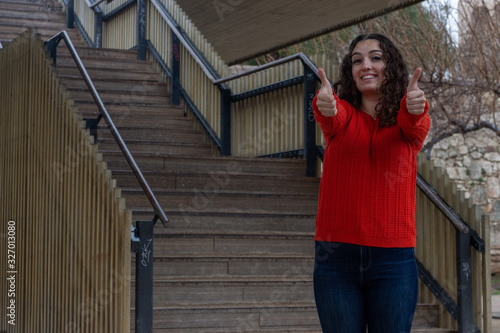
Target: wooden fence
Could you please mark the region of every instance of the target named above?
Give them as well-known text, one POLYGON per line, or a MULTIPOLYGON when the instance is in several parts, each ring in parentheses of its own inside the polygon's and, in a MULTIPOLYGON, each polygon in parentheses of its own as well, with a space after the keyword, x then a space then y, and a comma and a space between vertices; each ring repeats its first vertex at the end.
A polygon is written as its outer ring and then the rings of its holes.
MULTIPOLYGON (((286 89, 233 104, 231 114, 232 156, 251 156, 269 154, 303 147, 303 102, 302 97, 303 85, 299 84, 286 89)), ((179 51, 181 67, 180 83, 212 127, 217 135, 221 136, 220 115, 220 92, 217 86, 213 85, 197 62, 182 44, 179 51)), ((103 36, 102 47, 128 49, 136 45, 137 23, 137 5, 132 5, 119 15, 105 22, 103 26, 103 36)), ((233 71, 221 59, 176 3, 170 0, 155 0, 165 7, 207 59, 212 66, 222 77, 229 76, 233 71)), ((146 39, 150 41, 167 65, 171 58, 171 39, 172 33, 154 2, 147 1, 146 39)), ((302 75, 303 69, 299 60, 277 68, 275 68, 233 81, 228 84, 234 94, 292 77, 302 75)), ((312 60, 327 68, 327 74, 331 77, 336 77, 337 68, 323 55, 312 60)), ((127 2, 126 0, 115 0, 109 4, 103 3, 101 6, 103 14, 109 13, 127 2)), ((94 27, 92 22, 85 26, 84 22, 90 21, 86 12, 82 21, 89 36, 93 36, 94 27)), ((318 127, 317 143, 322 144, 322 138, 318 127)), ((83 0, 75 0, 75 8, 79 8, 83 0)), ((146 54, 151 59, 151 53, 146 54)), ((213 152, 218 153, 214 147, 213 152)), ((186 108, 186 113, 191 111, 186 108)))
MULTIPOLYGON (((234 103, 231 110, 231 155, 236 156, 253 156, 303 148, 303 85, 300 83, 294 86, 234 103)), ((490 258, 489 251, 489 222, 470 201, 464 198, 464 193, 456 191, 456 187, 440 170, 433 167, 431 163, 419 157, 419 172, 486 242, 486 254, 477 253, 473 248, 473 260, 471 270, 474 286, 474 316, 476 325, 484 332, 491 332, 490 258)), ((417 213, 418 235, 417 256, 451 297, 456 297, 455 231, 451 224, 419 190, 417 213)), ((147 7, 146 37, 158 52, 165 63, 169 65, 172 54, 171 47, 171 30, 158 9, 158 2, 164 7, 198 48, 214 69, 222 77, 227 77, 233 72, 220 58, 209 43, 197 29, 174 0, 148 0, 147 7)), ((180 59, 181 84, 216 133, 221 136, 220 111, 221 106, 219 89, 208 79, 200 65, 182 45, 178 51, 180 59)), ((260 87, 304 74, 300 62, 293 62, 227 83, 233 94, 260 87)), ((123 26, 130 28, 135 19, 132 17, 138 10, 134 4, 123 15, 119 15, 106 24, 103 34, 103 47, 112 47, 128 48, 138 42, 128 38, 135 38, 136 30, 124 33, 123 26)), ((338 74, 338 64, 333 63, 327 56, 322 55, 311 59, 319 67, 324 67, 330 80, 335 80, 338 74)), ((456 323, 443 308, 439 318, 441 327, 456 328, 456 323)), ((439 303, 422 284, 419 301, 427 303, 439 303)), ((109 4, 103 4, 101 8, 105 15, 126 2, 126 0, 115 0, 109 4)), ((321 146, 323 138, 317 127, 316 143, 321 146)))
POLYGON ((125 208, 124 201, 89 133, 56 75, 56 71, 38 36, 30 30, 0 51, 0 309, 0 331, 25 333, 84 332, 130 332, 130 240, 131 214, 125 208))
MULTIPOLYGON (((451 205, 455 210, 485 242, 485 253, 479 253, 472 246, 472 266, 469 271, 472 276, 473 310, 473 316, 476 326, 484 333, 491 333, 491 285, 490 254, 490 225, 488 217, 481 212, 478 206, 473 205, 472 200, 465 198, 465 192, 457 190, 457 184, 450 181, 448 177, 441 168, 433 167, 433 161, 428 161, 423 153, 417 157, 418 171, 429 184, 435 189, 437 193, 451 205)), ((455 230, 453 226, 423 193, 417 189, 417 237, 416 256, 447 293, 456 301, 457 291, 457 283, 455 230)), ((452 317, 436 299, 425 285, 421 283, 420 288, 419 301, 423 303, 440 304, 440 310, 439 323, 441 328, 457 329, 456 321, 452 317)))

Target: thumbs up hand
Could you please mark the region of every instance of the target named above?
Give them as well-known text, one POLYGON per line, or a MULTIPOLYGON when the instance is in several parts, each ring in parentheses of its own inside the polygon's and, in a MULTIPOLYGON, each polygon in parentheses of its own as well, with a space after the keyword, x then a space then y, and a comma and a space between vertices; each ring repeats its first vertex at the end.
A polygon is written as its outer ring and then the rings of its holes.
POLYGON ((411 114, 418 115, 424 113, 426 103, 426 99, 423 91, 418 88, 418 80, 422 72, 422 68, 417 68, 412 77, 408 85, 407 90, 406 103, 408 111, 411 114))
POLYGON ((323 116, 328 117, 334 117, 337 113, 336 101, 332 91, 332 89, 324 71, 321 67, 318 70, 322 85, 320 90, 317 95, 316 106, 323 116))

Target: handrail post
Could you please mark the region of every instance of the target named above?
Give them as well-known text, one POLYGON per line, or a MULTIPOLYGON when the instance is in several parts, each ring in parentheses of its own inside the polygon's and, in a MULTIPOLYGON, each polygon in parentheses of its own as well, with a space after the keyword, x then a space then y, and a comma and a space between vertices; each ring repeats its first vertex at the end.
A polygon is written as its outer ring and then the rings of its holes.
POLYGON ((146 60, 146 0, 137 0, 137 8, 138 12, 137 13, 138 17, 137 22, 137 40, 138 60, 146 60))
POLYGON ((171 78, 172 76, 171 83, 171 104, 176 105, 180 105, 180 98, 181 94, 180 87, 180 41, 176 34, 171 30, 171 78))
POLYGON ((472 275, 471 252, 471 241, 469 233, 463 233, 457 229, 456 232, 456 251, 457 289, 457 304, 458 316, 457 320, 459 333, 473 333, 480 332, 475 325, 473 319, 473 311, 472 304, 473 300, 472 295, 472 275))
POLYGON ((314 112, 312 106, 312 102, 314 98, 316 90, 316 77, 313 71, 309 67, 304 65, 304 155, 306 162, 306 176, 311 177, 316 177, 317 163, 316 140, 316 124, 314 116, 314 112))
POLYGON ((132 248, 136 253, 135 304, 135 332, 140 333, 152 333, 153 321, 153 237, 154 221, 137 221, 132 242, 132 248))
POLYGON ((74 0, 67 0, 66 9, 66 27, 69 29, 73 29, 74 27, 74 20, 75 22, 74 15, 74 0))
POLYGON ((102 43, 103 23, 103 15, 102 10, 98 7, 97 6, 93 8, 94 12, 94 44, 95 48, 102 48, 102 43))
POLYGON ((61 38, 59 38, 55 40, 45 41, 44 44, 49 52, 51 58, 53 58, 53 64, 56 65, 57 59, 57 48, 60 42, 61 38))
POLYGON ((231 95, 231 90, 227 88, 220 84, 221 100, 221 147, 220 152, 222 156, 231 156, 231 102, 232 104, 231 95))

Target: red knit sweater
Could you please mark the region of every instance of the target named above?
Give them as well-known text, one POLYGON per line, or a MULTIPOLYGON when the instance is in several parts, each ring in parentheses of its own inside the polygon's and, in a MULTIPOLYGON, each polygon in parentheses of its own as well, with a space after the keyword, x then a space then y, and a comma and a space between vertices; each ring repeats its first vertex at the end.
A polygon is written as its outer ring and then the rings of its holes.
POLYGON ((413 115, 407 112, 405 96, 402 101, 395 125, 388 127, 378 127, 379 121, 336 96, 338 114, 333 117, 324 117, 317 108, 316 97, 313 101, 315 117, 325 137, 326 147, 320 188, 315 240, 339 242, 378 247, 414 247, 416 243, 415 213, 416 209, 416 156, 421 149, 430 128, 430 118, 428 114, 428 104, 426 103, 425 112, 420 115, 413 115))

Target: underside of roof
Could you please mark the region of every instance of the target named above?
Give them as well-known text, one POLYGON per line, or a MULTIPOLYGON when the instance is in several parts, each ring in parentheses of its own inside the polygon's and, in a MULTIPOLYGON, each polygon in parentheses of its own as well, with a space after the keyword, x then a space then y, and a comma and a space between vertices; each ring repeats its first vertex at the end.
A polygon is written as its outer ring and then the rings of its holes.
POLYGON ((176 0, 180 6, 227 64, 235 64, 321 35, 336 30, 355 24, 422 1, 422 0, 315 0, 308 1, 290 0, 222 0, 205 1, 192 0, 176 0))

